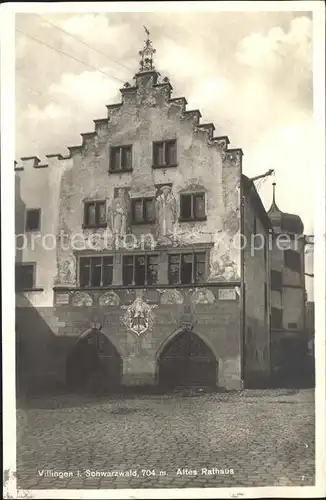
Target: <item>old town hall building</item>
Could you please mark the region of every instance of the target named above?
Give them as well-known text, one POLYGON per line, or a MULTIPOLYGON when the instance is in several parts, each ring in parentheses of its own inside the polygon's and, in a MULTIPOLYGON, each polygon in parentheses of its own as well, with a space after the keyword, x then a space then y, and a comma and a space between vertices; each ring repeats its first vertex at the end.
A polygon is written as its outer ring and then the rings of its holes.
MULTIPOLYGON (((82 144, 69 148, 70 155, 49 154, 44 164, 37 157, 26 157, 16 164, 16 233, 26 244, 16 244, 16 332, 18 385, 24 392, 61 386, 73 391, 90 387, 95 382, 106 391, 135 385, 164 387, 193 386, 237 389, 266 383, 270 376, 274 334, 276 346, 289 329, 282 322, 284 296, 294 310, 304 309, 303 254, 298 253, 299 288, 284 289, 281 280, 272 291, 271 270, 274 264, 274 277, 283 270, 282 256, 275 260, 267 243, 282 215, 274 205, 270 218, 265 210, 252 180, 242 173, 242 150, 230 147, 228 136, 216 136, 213 123, 201 123, 201 111, 188 109, 186 99, 173 97, 170 79, 161 77, 154 67, 152 43, 148 37, 141 53, 140 67, 132 84, 126 83, 121 90, 121 103, 107 105, 107 117, 94 120, 95 131, 82 134, 82 144), (254 234, 260 234, 265 244, 253 252, 249 244, 241 245, 243 235, 248 242, 254 234), (290 292, 299 289, 295 299, 290 292)), ((301 343, 303 336, 301 320, 288 317, 292 341, 301 343)))

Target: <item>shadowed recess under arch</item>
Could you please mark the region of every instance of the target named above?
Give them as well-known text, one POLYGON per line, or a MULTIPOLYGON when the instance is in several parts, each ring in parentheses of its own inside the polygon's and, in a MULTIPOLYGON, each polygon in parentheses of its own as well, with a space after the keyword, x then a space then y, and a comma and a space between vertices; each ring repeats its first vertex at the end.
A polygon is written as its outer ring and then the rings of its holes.
POLYGON ((177 332, 163 345, 158 354, 157 363, 157 381, 160 386, 169 389, 177 387, 217 387, 218 362, 212 350, 202 338, 196 333, 188 329, 177 332))
POLYGON ((66 378, 67 386, 70 390, 77 391, 85 391, 98 392, 115 390, 121 385, 122 371, 122 359, 117 349, 105 334, 95 329, 92 329, 83 333, 70 353, 67 358, 66 371, 66 378))

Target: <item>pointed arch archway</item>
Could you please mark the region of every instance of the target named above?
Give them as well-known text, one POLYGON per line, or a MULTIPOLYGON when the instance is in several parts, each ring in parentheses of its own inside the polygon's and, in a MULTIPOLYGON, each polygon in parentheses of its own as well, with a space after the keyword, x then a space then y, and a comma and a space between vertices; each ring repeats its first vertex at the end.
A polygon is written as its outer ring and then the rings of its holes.
POLYGON ((75 345, 68 355, 66 362, 66 382, 67 386, 70 390, 77 391, 91 390, 92 391, 110 391, 118 389, 121 385, 122 373, 122 358, 118 350, 108 337, 101 331, 95 328, 89 328, 80 335, 75 345))
POLYGON ((156 381, 159 386, 163 388, 170 389, 177 387, 216 387, 218 376, 218 357, 212 345, 199 333, 187 328, 179 328, 170 335, 162 344, 157 352, 156 361, 156 381))

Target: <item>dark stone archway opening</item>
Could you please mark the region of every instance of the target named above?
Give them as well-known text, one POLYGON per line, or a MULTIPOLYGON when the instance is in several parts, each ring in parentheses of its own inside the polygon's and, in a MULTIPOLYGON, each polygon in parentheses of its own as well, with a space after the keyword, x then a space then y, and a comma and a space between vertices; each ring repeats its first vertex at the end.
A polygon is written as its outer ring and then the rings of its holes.
POLYGON ((93 393, 112 392, 117 391, 121 384, 122 372, 122 360, 116 348, 103 333, 93 330, 79 340, 72 351, 67 358, 66 375, 67 388, 71 391, 76 392, 89 392, 93 393))
POLYGON ((186 330, 181 332, 168 343, 163 350, 158 359, 158 380, 159 386, 165 389, 172 389, 180 387, 216 388, 217 384, 217 361, 212 351, 202 339, 198 335, 191 331, 186 330))

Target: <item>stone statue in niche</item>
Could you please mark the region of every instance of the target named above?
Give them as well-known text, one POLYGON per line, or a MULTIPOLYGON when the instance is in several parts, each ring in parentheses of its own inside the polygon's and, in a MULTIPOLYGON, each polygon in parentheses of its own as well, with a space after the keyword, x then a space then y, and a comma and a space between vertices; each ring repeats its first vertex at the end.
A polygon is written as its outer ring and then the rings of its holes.
POLYGON ((170 186, 167 185, 160 188, 160 194, 156 197, 155 207, 157 226, 157 236, 162 237, 170 235, 173 233, 173 226, 176 221, 177 211, 177 206, 175 198, 173 194, 170 186))
POLYGON ((110 220, 111 224, 111 229, 114 236, 125 236, 127 231, 127 224, 129 208, 129 204, 126 191, 122 188, 119 188, 117 197, 113 199, 111 206, 110 220))
POLYGON ((200 288, 196 290, 195 290, 192 296, 192 302, 195 304, 211 304, 215 302, 215 297, 212 291, 208 289, 204 288, 200 288))

